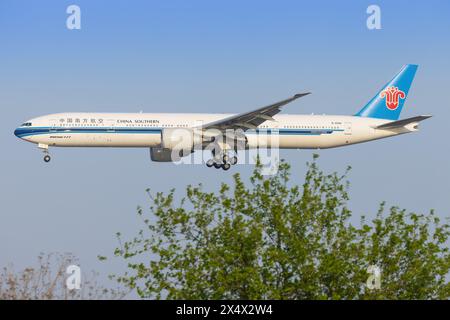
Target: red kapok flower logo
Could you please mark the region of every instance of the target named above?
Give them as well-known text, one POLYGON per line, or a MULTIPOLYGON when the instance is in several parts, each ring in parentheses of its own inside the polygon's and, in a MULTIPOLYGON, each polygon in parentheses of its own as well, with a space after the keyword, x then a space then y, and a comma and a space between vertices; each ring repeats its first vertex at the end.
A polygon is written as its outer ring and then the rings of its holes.
POLYGON ((389 110, 393 110, 397 109, 399 102, 400 99, 405 99, 405 93, 397 88, 398 87, 390 86, 392 87, 388 87, 380 93, 380 97, 382 98, 386 98, 385 101, 386 106, 389 110))

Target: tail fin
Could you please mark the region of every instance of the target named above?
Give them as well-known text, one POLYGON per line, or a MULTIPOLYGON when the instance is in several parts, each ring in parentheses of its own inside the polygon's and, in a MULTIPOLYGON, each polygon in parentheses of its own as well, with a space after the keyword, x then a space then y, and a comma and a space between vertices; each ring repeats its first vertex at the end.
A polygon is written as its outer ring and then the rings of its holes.
POLYGON ((399 73, 378 92, 376 96, 371 99, 355 116, 378 118, 384 119, 395 120, 399 118, 401 112, 408 93, 418 67, 417 65, 408 64, 401 69, 399 73))

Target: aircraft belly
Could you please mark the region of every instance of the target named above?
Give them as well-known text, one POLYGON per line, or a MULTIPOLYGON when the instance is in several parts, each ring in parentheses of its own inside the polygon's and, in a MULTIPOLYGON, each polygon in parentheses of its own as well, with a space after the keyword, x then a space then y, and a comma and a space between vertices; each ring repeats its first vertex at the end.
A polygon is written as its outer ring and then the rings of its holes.
POLYGON ((347 137, 342 134, 324 134, 320 135, 290 135, 280 136, 280 148, 287 149, 309 149, 326 148, 330 148, 339 146, 347 144, 350 139, 350 136, 347 137))
POLYGON ((284 149, 306 149, 329 148, 340 146, 352 143, 352 134, 348 135, 343 133, 335 133, 331 134, 318 134, 314 135, 308 134, 301 135, 297 134, 265 135, 247 135, 248 147, 250 149, 258 147, 272 147, 284 149))
POLYGON ((160 134, 134 134, 98 133, 85 133, 81 134, 77 133, 61 134, 48 134, 28 137, 30 142, 46 144, 50 146, 69 147, 150 147, 159 146, 161 141, 160 134))

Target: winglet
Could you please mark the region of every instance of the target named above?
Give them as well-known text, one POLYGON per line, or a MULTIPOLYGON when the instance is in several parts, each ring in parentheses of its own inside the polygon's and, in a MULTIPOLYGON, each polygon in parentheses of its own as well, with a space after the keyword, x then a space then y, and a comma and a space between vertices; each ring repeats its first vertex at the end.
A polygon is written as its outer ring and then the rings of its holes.
POLYGON ((297 99, 304 96, 311 94, 311 92, 308 92, 304 93, 299 93, 294 95, 293 98, 297 99))

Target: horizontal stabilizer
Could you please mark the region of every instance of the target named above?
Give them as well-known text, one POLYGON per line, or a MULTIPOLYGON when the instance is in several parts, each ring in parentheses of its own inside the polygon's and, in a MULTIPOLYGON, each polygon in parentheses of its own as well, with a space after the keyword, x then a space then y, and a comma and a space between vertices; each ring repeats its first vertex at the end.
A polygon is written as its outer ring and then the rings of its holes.
POLYGON ((403 127, 409 124, 422 121, 431 117, 431 115, 420 115, 422 116, 417 116, 405 119, 389 122, 378 126, 374 128, 376 129, 390 129, 403 127))

